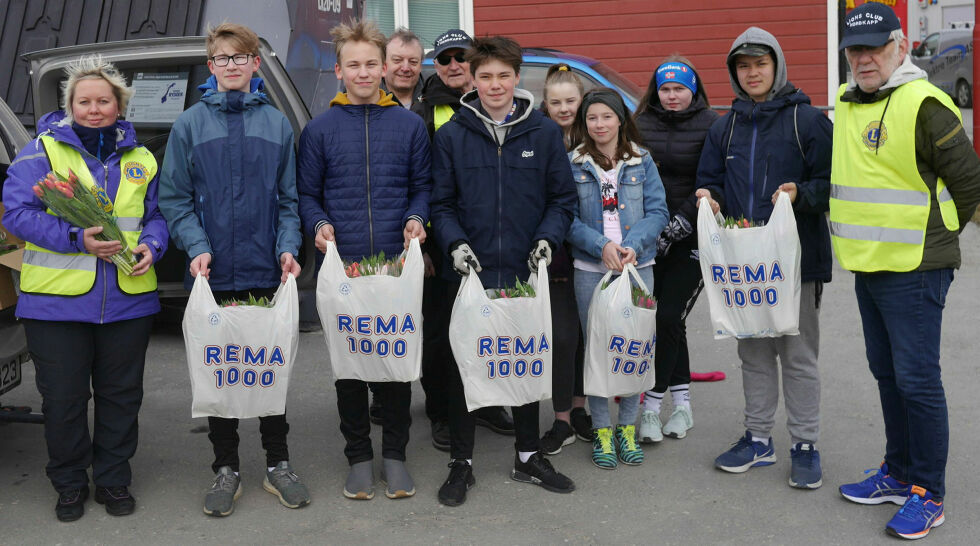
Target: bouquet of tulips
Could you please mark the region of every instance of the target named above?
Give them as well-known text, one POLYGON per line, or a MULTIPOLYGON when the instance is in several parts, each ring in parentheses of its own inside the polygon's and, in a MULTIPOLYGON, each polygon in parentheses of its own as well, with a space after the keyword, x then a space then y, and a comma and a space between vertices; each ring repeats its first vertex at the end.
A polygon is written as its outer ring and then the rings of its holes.
POLYGON ((247 300, 237 300, 233 299, 229 300, 223 300, 220 304, 221 307, 231 307, 254 306, 266 308, 274 307, 272 301, 266 297, 255 298, 250 292, 247 300))
MULTIPOLYGON (((638 286, 634 285, 631 288, 631 296, 632 302, 635 306, 646 309, 655 309, 656 305, 656 299, 650 294, 638 286)), ((604 290, 613 282, 611 280, 604 283, 601 289, 604 290)))
POLYGON ((725 217, 723 221, 719 222, 720 227, 727 229, 738 229, 756 227, 760 227, 764 225, 764 222, 755 222, 748 219, 743 216, 737 218, 729 217, 725 217))
POLYGON ((79 181, 76 174, 69 170, 67 178, 57 173, 49 172, 46 177, 33 186, 34 194, 56 215, 77 227, 84 229, 99 226, 103 227, 103 231, 94 237, 103 241, 119 241, 122 247, 121 251, 110 258, 114 264, 127 275, 131 275, 134 267, 138 264, 112 214, 113 206, 104 189, 94 185, 88 190, 79 181))
POLYGON ((505 287, 501 289, 487 289, 486 293, 490 300, 499 299, 527 297, 535 297, 535 289, 528 283, 522 283, 519 279, 515 279, 515 285, 512 287, 505 287))
POLYGON ((345 274, 351 278, 375 275, 388 275, 396 277, 400 276, 404 266, 405 260, 404 256, 392 259, 387 259, 383 251, 376 255, 364 258, 359 261, 345 262, 345 274))

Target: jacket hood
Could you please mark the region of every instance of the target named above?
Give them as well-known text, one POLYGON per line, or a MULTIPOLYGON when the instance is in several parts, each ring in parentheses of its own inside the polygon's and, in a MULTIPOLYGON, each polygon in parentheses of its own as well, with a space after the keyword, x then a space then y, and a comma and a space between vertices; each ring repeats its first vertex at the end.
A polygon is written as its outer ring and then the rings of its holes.
POLYGON ((802 90, 798 89, 791 83, 787 82, 781 90, 777 92, 775 96, 764 102, 760 103, 756 103, 750 99, 734 99, 732 106, 732 110, 739 115, 751 117, 755 114, 774 111, 790 106, 794 106, 800 104, 811 104, 811 99, 802 90))
POLYGON ((919 79, 927 79, 928 75, 924 70, 913 64, 909 55, 906 55, 901 65, 896 68, 886 82, 874 93, 865 93, 859 89, 851 73, 849 76, 847 85, 843 99, 852 101, 856 100, 856 96, 860 95, 868 99, 868 102, 875 102, 883 98, 889 94, 895 89, 904 84, 919 79))
POLYGON ((734 64, 735 56, 733 52, 740 47, 747 44, 763 45, 771 49, 775 58, 775 75, 773 85, 767 97, 768 101, 782 92, 788 81, 786 64, 784 55, 778 42, 772 34, 758 27, 750 27, 738 37, 734 41, 729 51, 727 62, 729 72, 730 82, 737 98, 748 101, 752 100, 739 84, 734 64))
POLYGON ((435 105, 457 104, 463 95, 463 93, 446 85, 437 74, 432 74, 425 82, 422 91, 422 101, 428 103, 435 105))
MULTIPOLYGON (((217 87, 217 82, 215 76, 211 75, 204 83, 198 86, 198 89, 204 92, 200 100, 205 103, 217 106, 222 110, 228 110, 227 99, 228 93, 219 91, 217 87)), ((249 107, 261 104, 271 103, 264 91, 264 83, 261 78, 255 77, 250 80, 250 93, 245 93, 242 102, 242 106, 249 107)))
POLYGON ((524 103, 521 115, 503 124, 499 125, 493 120, 485 115, 480 107, 480 102, 477 91, 475 89, 467 93, 460 98, 460 102, 462 106, 472 111, 480 121, 491 126, 507 127, 515 125, 528 118, 531 114, 534 99, 533 94, 524 89, 516 88, 514 91, 514 99, 524 103))
MULTIPOLYGON (((378 89, 378 99, 375 104, 382 107, 397 106, 401 105, 394 99, 393 95, 378 89)), ((338 92, 336 96, 330 102, 329 107, 332 107, 336 105, 352 105, 346 92, 338 92)))
MULTIPOLYGON (((207 95, 220 92, 217 85, 216 77, 212 74, 204 83, 198 86, 198 89, 207 95)), ((250 81, 250 93, 263 94, 264 88, 264 81, 258 77, 253 77, 250 81)))
MULTIPOLYGON (((47 134, 53 136, 56 140, 70 144, 81 150, 85 150, 81 140, 72 128, 72 122, 63 111, 59 110, 44 114, 37 124, 37 137, 47 134)), ((130 122, 123 120, 116 120, 116 149, 123 149, 130 148, 137 145, 135 130, 130 122)), ((41 142, 37 141, 39 147, 41 142)))

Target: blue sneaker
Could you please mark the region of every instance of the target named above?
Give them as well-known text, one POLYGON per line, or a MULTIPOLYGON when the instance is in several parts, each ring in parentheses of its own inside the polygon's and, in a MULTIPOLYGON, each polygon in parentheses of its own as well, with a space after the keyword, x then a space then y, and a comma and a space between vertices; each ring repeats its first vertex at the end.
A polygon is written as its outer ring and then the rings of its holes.
POLYGON ((754 466, 764 466, 771 465, 777 461, 774 450, 772 437, 770 438, 768 444, 754 441, 750 432, 746 431, 745 435, 733 444, 731 449, 722 454, 715 459, 715 467, 725 471, 735 473, 742 473, 754 466))
POLYGON ((902 507, 886 525, 886 532, 891 535, 907 539, 919 539, 927 536, 931 529, 940 525, 945 522, 943 502, 935 502, 931 493, 919 486, 912 486, 910 490, 911 494, 902 507))
POLYGON ((791 475, 789 481, 790 487, 805 489, 814 489, 819 488, 822 484, 822 472, 819 453, 813 444, 800 442, 796 444, 791 450, 791 475))
MULTIPOLYGON (((888 475, 888 464, 883 462, 875 474, 858 483, 844 484, 839 489, 842 496, 850 501, 861 504, 874 505, 891 502, 902 506, 911 494, 911 485, 902 482, 888 475)), ((871 473, 877 469, 867 469, 864 474, 871 473)))

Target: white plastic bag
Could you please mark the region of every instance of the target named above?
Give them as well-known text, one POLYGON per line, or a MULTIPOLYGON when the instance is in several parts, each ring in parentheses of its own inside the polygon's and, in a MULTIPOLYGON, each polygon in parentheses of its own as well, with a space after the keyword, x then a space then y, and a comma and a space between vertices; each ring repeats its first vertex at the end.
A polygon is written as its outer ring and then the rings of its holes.
POLYGON ((552 389, 552 328, 548 274, 545 262, 540 260, 537 275, 532 274, 528 281, 535 290, 535 297, 503 298, 491 300, 487 295, 478 275, 471 269, 460 285, 453 307, 449 328, 451 348, 459 369, 469 412, 486 406, 518 406, 550 398, 552 389))
POLYGON ((349 278, 335 244, 330 242, 317 280, 317 306, 327 346, 329 359, 336 379, 356 379, 373 382, 409 382, 419 378, 421 370, 422 336, 422 297, 424 274, 424 266, 418 239, 413 239, 405 256, 405 262, 400 276, 374 275, 349 278))
POLYGON ((788 195, 781 191, 768 223, 759 227, 732 229, 721 228, 706 199, 702 198, 698 215, 698 238, 700 261, 715 339, 732 338, 760 338, 798 335, 801 281, 801 252, 796 223, 788 195))
POLYGON ((199 274, 193 286, 185 311, 182 324, 193 395, 192 417, 248 418, 284 414, 289 381, 298 346, 299 305, 295 279, 292 275, 276 292, 270 308, 254 306, 219 307, 205 278, 199 274))
POLYGON ((607 397, 633 395, 651 389, 655 385, 654 362, 654 351, 656 339, 656 310, 639 307, 633 304, 630 277, 646 292, 651 293, 640 277, 633 264, 627 264, 622 274, 612 280, 603 291, 602 286, 612 278, 613 271, 608 271, 594 290, 588 313, 588 332, 585 349, 586 359, 584 371, 584 394, 607 397))

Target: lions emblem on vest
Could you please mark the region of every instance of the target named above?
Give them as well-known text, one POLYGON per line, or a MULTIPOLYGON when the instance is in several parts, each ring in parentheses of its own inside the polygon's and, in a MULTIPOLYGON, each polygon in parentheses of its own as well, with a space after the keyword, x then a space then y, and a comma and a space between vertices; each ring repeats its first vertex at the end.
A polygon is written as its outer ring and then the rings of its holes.
POLYGON ((138 162, 130 161, 125 164, 124 169, 124 175, 127 181, 134 184, 141 185, 148 182, 146 168, 138 162))
POLYGON ((886 143, 888 136, 886 126, 880 121, 871 121, 864 130, 862 136, 862 141, 869 150, 875 151, 880 148, 886 143))

